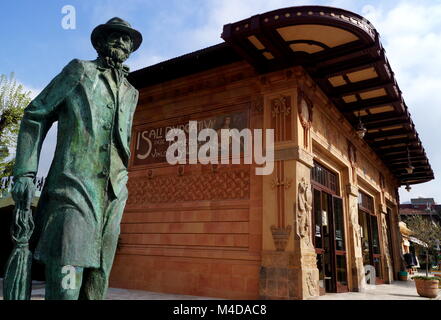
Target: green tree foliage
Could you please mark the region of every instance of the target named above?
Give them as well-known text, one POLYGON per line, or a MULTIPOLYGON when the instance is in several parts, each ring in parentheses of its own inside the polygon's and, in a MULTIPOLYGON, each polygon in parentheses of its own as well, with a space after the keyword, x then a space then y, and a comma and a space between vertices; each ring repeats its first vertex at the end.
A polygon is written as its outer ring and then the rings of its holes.
POLYGON ((30 91, 25 91, 23 86, 16 81, 13 73, 12 72, 8 78, 6 75, 0 75, 0 177, 11 175, 14 164, 15 158, 14 154, 15 150, 20 121, 23 116, 24 109, 31 102, 30 91))
MULTIPOLYGON (((427 216, 413 215, 405 220, 408 228, 412 231, 414 236, 420 240, 427 244, 426 253, 427 260, 430 252, 433 254, 437 254, 435 249, 439 244, 441 240, 441 226, 437 223, 427 216)), ((428 259, 426 262, 426 275, 428 275, 428 259)))

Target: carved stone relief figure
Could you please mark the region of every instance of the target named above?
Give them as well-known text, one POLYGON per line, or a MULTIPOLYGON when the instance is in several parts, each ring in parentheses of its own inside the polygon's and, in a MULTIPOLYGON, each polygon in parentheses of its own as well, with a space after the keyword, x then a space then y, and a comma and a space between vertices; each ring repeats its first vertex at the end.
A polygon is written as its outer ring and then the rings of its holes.
POLYGON ((361 246, 361 228, 359 224, 357 223, 353 225, 355 240, 355 246, 356 248, 360 248, 361 246))
POLYGON ((311 234, 310 230, 311 226, 311 221, 312 199, 312 193, 309 186, 303 177, 298 186, 298 199, 297 222, 297 232, 300 237, 305 240, 307 245, 311 245, 311 234))
POLYGON ((317 294, 317 285, 316 281, 314 281, 312 272, 309 272, 307 276, 307 281, 308 292, 310 296, 316 296, 317 294))
POLYGON ((382 220, 382 233, 385 245, 385 253, 386 259, 389 263, 390 255, 389 249, 388 232, 387 223, 386 219, 387 219, 385 214, 381 214, 382 220))
POLYGON ((355 202, 353 202, 351 206, 351 212, 352 218, 351 220, 354 232, 355 242, 355 248, 360 248, 361 246, 361 236, 362 238, 361 231, 361 227, 358 222, 357 215, 356 217, 357 209, 355 202))

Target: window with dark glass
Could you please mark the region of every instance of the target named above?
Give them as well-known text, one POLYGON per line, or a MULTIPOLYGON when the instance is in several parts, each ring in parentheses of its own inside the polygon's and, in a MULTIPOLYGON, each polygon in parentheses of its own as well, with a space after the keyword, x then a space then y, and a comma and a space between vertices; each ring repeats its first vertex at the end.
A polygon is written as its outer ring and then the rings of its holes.
POLYGON ((373 253, 376 254, 380 254, 379 240, 378 229, 377 217, 373 216, 371 216, 372 230, 372 243, 373 253))
POLYGON ((361 228, 361 246, 364 265, 374 265, 376 272, 376 277, 381 280, 382 276, 381 262, 381 253, 379 237, 378 221, 374 209, 374 201, 372 197, 363 192, 359 192, 359 224, 361 228))
POLYGON ((369 233, 370 235, 369 228, 370 230, 369 218, 368 214, 362 211, 359 211, 359 224, 361 228, 361 247, 362 251, 363 263, 366 265, 372 265, 372 263, 370 253, 370 240, 369 233))
POLYGON ((319 279, 321 295, 325 292, 343 292, 348 291, 347 276, 347 264, 345 244, 345 232, 344 223, 343 200, 338 196, 339 190, 338 175, 316 162, 314 167, 311 171, 311 177, 313 189, 313 193, 312 236, 317 256, 317 266, 319 270, 319 279))
POLYGON ((336 256, 337 268, 337 281, 343 285, 347 285, 347 280, 346 261, 346 256, 344 255, 338 255, 336 256))
POLYGON ((369 212, 369 213, 373 213, 374 211, 374 202, 372 197, 363 192, 359 192, 359 198, 358 196, 359 203, 359 207, 369 212))
POLYGON ((337 174, 336 174, 319 164, 319 163, 315 162, 312 171, 311 176, 312 174, 312 180, 317 183, 330 190, 331 191, 335 192, 335 194, 339 194, 338 190, 339 188, 338 182, 338 178, 337 174))
POLYGON ((313 218, 314 224, 314 231, 313 229, 314 235, 314 243, 316 248, 323 248, 322 235, 322 216, 321 199, 321 195, 320 191, 316 190, 314 190, 314 220, 313 218))
POLYGON ((334 224, 335 234, 336 250, 340 250, 341 251, 345 250, 344 224, 343 210, 342 199, 338 198, 334 198, 334 224))

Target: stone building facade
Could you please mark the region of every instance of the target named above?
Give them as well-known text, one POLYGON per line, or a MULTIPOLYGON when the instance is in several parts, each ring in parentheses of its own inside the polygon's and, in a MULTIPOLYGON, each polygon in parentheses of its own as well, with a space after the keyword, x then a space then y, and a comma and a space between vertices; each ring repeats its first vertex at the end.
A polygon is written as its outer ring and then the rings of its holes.
POLYGON ((381 47, 375 29, 358 15, 339 9, 313 6, 282 9, 225 26, 223 35, 224 43, 134 72, 130 79, 140 91, 139 105, 134 116, 132 155, 129 171, 129 197, 122 223, 120 241, 111 277, 111 286, 152 291, 238 299, 305 299, 331 292, 360 291, 366 286, 365 265, 373 265, 378 282, 389 283, 395 279, 401 267, 400 246, 401 240, 398 225, 398 187, 433 179, 433 174, 381 47), (171 127, 183 127, 190 120, 197 120, 203 128, 274 129, 275 150, 274 169, 272 175, 260 176, 255 174, 256 164, 204 164, 169 165, 165 160, 165 131, 171 127), (409 139, 408 145, 412 145, 409 158, 415 170, 412 174, 405 173, 403 139, 409 139), (368 129, 364 138, 359 137, 359 120, 368 129))

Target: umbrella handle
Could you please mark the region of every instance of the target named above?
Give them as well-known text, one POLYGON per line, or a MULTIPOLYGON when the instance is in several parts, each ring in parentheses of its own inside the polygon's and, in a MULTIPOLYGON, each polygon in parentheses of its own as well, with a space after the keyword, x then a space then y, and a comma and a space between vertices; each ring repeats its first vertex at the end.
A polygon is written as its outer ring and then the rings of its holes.
POLYGON ((15 207, 20 210, 30 210, 32 202, 32 200, 36 190, 36 186, 34 182, 34 178, 25 176, 14 178, 14 185, 11 191, 12 197, 15 203, 15 207))
POLYGON ((30 238, 32 235, 34 228, 34 223, 32 215, 32 210, 22 210, 16 207, 14 211, 14 222, 11 226, 11 236, 14 242, 18 245, 27 246, 30 238))

